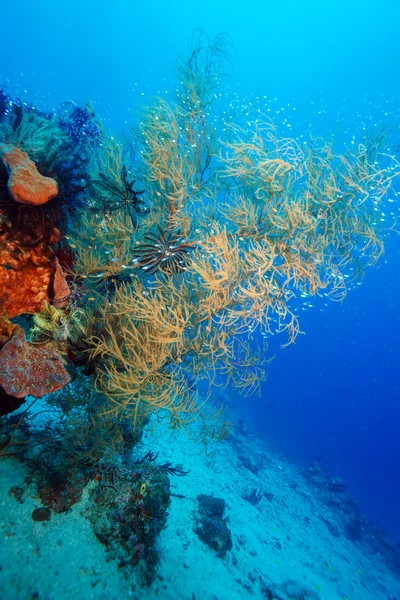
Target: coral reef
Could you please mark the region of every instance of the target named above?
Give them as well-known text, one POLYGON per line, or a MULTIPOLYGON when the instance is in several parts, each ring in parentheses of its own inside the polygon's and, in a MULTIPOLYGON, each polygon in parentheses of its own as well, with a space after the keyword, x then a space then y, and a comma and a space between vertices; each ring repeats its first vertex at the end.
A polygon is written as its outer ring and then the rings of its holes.
POLYGON ((99 484, 94 493, 89 517, 96 535, 101 542, 105 544, 111 554, 118 562, 119 567, 138 566, 141 572, 145 583, 151 583, 158 560, 154 544, 155 538, 166 524, 167 510, 170 499, 169 481, 167 475, 155 465, 145 460, 137 470, 120 469, 116 466, 103 464, 99 484))
POLYGON ((198 506, 198 512, 195 518, 194 530, 201 540, 217 553, 218 557, 223 558, 228 551, 232 549, 232 540, 231 533, 223 516, 226 504, 223 499, 201 494, 197 496, 198 506))
MULTIPOLYGON (((273 335, 286 334, 286 345, 294 342, 301 328, 297 306, 317 295, 341 301, 383 253, 385 228, 382 207, 400 170, 395 156, 382 151, 382 136, 368 136, 341 154, 325 140, 288 139, 256 108, 243 118, 231 106, 220 108, 224 61, 229 60, 230 39, 222 34, 212 41, 200 36, 187 59, 178 63, 179 82, 168 99, 161 97, 142 110, 136 126, 123 139, 105 135, 90 106, 78 107, 69 100, 53 113, 14 101, 0 89, 0 414, 16 410, 25 396, 44 397, 44 405, 62 415, 56 425, 53 420, 42 430, 40 442, 28 428, 31 405, 0 423, 0 456, 18 455, 29 464, 43 504, 56 512, 70 509, 91 479, 96 485, 90 517, 96 534, 122 565, 146 564, 143 570, 150 574, 155 561, 153 540, 165 524, 169 493, 168 475, 187 475, 185 468, 167 463, 156 465, 152 456, 129 467, 128 454, 141 438, 144 424, 165 420, 170 429, 183 429, 206 450, 230 432, 223 406, 213 394, 216 385, 229 384, 245 396, 260 392, 270 360, 266 343, 273 335)), ((233 547, 222 500, 199 496, 196 533, 222 557, 233 547)), ((340 527, 321 514, 332 535, 345 533, 352 540, 362 539, 366 529, 338 478, 320 484, 328 505, 340 504, 347 515, 340 527)), ((237 459, 256 476, 263 464, 242 454, 237 459)), ((255 505, 261 502, 262 492, 255 488, 244 491, 244 498, 255 505)), ((305 475, 312 481, 320 479, 317 468, 305 475)), ((295 588, 285 584, 286 597, 295 588)))
POLYGON ((65 229, 74 209, 78 206, 85 185, 83 175, 78 166, 87 165, 87 160, 80 157, 84 149, 83 143, 73 149, 73 140, 68 138, 52 114, 41 113, 33 107, 12 101, 2 90, 0 107, 1 111, 0 142, 0 314, 2 321, 0 336, 1 394, 4 413, 19 405, 12 398, 21 399, 28 394, 38 397, 56 391, 70 381, 70 376, 65 369, 65 362, 59 351, 67 352, 65 346, 61 348, 55 344, 35 345, 25 339, 25 334, 30 337, 29 325, 25 333, 21 330, 14 331, 10 340, 12 325, 6 320, 30 314, 40 313, 49 304, 59 309, 67 305, 72 292, 64 269, 70 266, 65 258, 69 256, 65 243, 65 229), (21 353, 11 364, 17 350, 21 353))

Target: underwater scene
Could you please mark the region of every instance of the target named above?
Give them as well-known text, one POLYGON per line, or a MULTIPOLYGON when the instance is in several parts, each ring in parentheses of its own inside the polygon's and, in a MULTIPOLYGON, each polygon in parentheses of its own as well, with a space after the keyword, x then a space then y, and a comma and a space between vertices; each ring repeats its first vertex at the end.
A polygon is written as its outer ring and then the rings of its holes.
POLYGON ((3 58, 0 68, 0 600, 400 600, 400 43, 400 3, 394 0, 317 1, 223 0, 198 3, 73 0, 62 3, 20 1, 1 5, 3 58))

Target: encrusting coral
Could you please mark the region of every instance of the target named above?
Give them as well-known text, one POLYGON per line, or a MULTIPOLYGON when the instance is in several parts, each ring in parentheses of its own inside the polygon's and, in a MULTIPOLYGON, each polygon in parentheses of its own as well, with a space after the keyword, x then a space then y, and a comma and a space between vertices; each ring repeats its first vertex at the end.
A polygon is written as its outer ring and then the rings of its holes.
POLYGON ((41 346, 37 346, 26 341, 25 332, 21 327, 16 327, 10 338, 2 347, 0 353, 0 386, 7 394, 16 398, 23 398, 28 395, 40 397, 58 390, 70 382, 71 377, 65 367, 65 363, 56 345, 49 343, 41 346))
MULTIPOLYGON (((6 225, 0 226, 0 308, 10 319, 22 314, 30 314, 41 311, 46 301, 53 301, 60 306, 66 303, 70 290, 56 256, 49 245, 41 240, 37 241, 34 236, 20 228, 13 228, 6 225)), ((55 244, 59 239, 59 232, 55 228, 49 238, 55 244)))

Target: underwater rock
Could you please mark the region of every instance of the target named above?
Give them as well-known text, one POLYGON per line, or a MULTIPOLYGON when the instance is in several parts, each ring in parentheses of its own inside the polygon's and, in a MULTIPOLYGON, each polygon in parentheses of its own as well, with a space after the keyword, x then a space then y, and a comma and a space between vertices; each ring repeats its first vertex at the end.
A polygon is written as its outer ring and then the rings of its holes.
POLYGON ((242 498, 247 501, 254 506, 258 505, 264 495, 261 490, 247 486, 244 490, 241 495, 242 498))
POLYGON ((325 523, 329 531, 333 537, 339 538, 340 536, 340 532, 339 528, 336 523, 335 523, 326 516, 324 515, 320 515, 320 519, 325 523))
POLYGON ((70 382, 71 378, 65 367, 64 361, 55 344, 50 343, 36 346, 26 341, 24 330, 18 326, 13 333, 11 338, 0 351, 0 386, 8 395, 21 399, 28 395, 40 397, 60 389, 70 382))
POLYGON ((52 509, 55 513, 59 513, 67 511, 81 499, 84 488, 88 480, 87 472, 81 471, 71 468, 68 473, 68 465, 52 465, 50 472, 44 473, 44 469, 40 467, 34 474, 34 478, 38 486, 38 495, 45 506, 52 509))
POLYGON ((244 455, 238 455, 238 460, 242 463, 243 467, 244 467, 257 476, 261 468, 261 464, 258 462, 257 464, 253 462, 252 462, 250 458, 244 455))
POLYGON ((198 514, 196 517, 196 522, 194 527, 194 531, 202 541, 206 543, 212 550, 216 551, 218 556, 221 558, 225 557, 226 552, 232 549, 232 537, 229 529, 223 516, 226 504, 223 499, 202 494, 197 496, 198 504, 198 514))
POLYGON ((305 468, 301 471, 301 475, 310 483, 318 487, 324 487, 326 484, 326 477, 324 471, 319 463, 314 461, 312 464, 305 468))
POLYGON ((263 494, 264 497, 270 502, 272 502, 274 499, 274 494, 268 491, 264 491, 263 494))
POLYGON ((197 496, 199 512, 202 514, 215 519, 221 519, 226 507, 226 503, 224 499, 218 498, 203 494, 197 496))
POLYGON ((34 510, 33 511, 31 517, 32 515, 32 520, 33 520, 37 522, 42 522, 47 521, 50 519, 51 513, 50 509, 45 507, 41 507, 34 510))
POLYGON ((136 567, 145 584, 149 584, 153 579, 158 561, 158 556, 154 545, 156 537, 165 526, 168 514, 167 510, 170 500, 170 491, 168 475, 159 467, 148 462, 139 465, 134 471, 125 467, 121 468, 110 464, 102 463, 100 473, 100 482, 93 495, 92 506, 89 517, 96 537, 105 545, 112 558, 117 559, 119 568, 136 567))
POLYGON ((23 495, 24 491, 22 487, 16 486, 12 486, 9 490, 8 494, 9 496, 14 498, 18 503, 22 504, 23 502, 23 495))
POLYGON ((332 476, 328 481, 328 482, 327 486, 329 491, 336 493, 343 493, 345 490, 345 486, 343 482, 339 477, 335 476, 332 476))
POLYGON ((15 202, 27 205, 42 205, 58 194, 58 188, 57 183, 54 179, 42 176, 38 171, 34 162, 29 158, 27 154, 16 147, 4 144, 0 144, 0 158, 8 171, 8 180, 7 184, 8 192, 15 202))
POLYGON ((41 440, 46 442, 33 454, 26 453, 22 459, 25 463, 31 478, 37 489, 37 496, 41 501, 43 505, 55 513, 60 513, 70 510, 73 505, 80 501, 84 489, 90 479, 93 475, 92 466, 88 464, 79 463, 78 451, 74 445, 74 440, 69 437, 65 437, 65 432, 56 428, 49 425, 41 431, 41 440))
POLYGON ((358 541, 362 539, 367 524, 365 520, 359 515, 354 514, 348 518, 345 522, 345 533, 347 538, 352 541, 358 541))
POLYGON ((279 585, 275 584, 269 586, 265 586, 262 591, 265 598, 269 600, 320 600, 320 596, 311 588, 301 583, 296 582, 292 580, 288 580, 279 585))

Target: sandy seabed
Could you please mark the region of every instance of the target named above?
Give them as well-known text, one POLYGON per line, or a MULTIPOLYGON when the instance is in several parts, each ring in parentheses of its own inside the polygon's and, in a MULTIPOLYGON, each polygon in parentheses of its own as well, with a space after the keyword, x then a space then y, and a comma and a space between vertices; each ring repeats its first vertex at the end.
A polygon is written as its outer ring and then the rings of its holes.
POLYGON ((0 600, 19 600, 123 599, 210 600, 237 600, 271 598, 267 590, 274 585, 282 586, 291 579, 310 591, 296 596, 282 594, 279 599, 311 600, 315 597, 321 600, 397 600, 400 590, 400 579, 388 568, 383 556, 361 543, 354 543, 342 535, 335 537, 327 526, 327 521, 334 523, 337 515, 322 503, 317 492, 296 468, 262 442, 245 432, 235 430, 234 437, 219 444, 213 465, 183 434, 156 436, 150 431, 145 433, 139 450, 144 454, 150 449, 159 453, 161 460, 183 465, 191 471, 188 476, 171 478, 172 497, 166 529, 161 532, 157 544, 161 559, 154 582, 146 588, 139 588, 134 573, 119 569, 95 536, 86 515, 92 481, 80 500, 70 511, 53 515, 49 521, 43 523, 32 521, 31 512, 40 505, 33 485, 25 489, 22 504, 8 493, 12 486, 24 486, 26 471, 23 463, 13 458, 0 460, 0 600), (221 559, 193 531, 198 494, 214 495, 226 501, 225 517, 233 538, 233 548, 221 559), (267 493, 256 507, 241 497, 247 485, 267 493), (238 458, 239 454, 262 466, 257 475, 249 471, 238 458))

